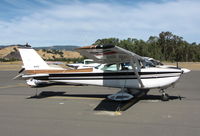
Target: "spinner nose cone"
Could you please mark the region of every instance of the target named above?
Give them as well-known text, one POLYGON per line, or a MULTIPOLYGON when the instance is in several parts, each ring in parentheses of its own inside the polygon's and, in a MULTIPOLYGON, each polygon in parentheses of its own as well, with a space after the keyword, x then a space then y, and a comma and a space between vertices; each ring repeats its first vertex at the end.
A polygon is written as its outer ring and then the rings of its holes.
POLYGON ((191 70, 185 68, 181 68, 181 69, 185 75, 185 73, 189 73, 191 70))

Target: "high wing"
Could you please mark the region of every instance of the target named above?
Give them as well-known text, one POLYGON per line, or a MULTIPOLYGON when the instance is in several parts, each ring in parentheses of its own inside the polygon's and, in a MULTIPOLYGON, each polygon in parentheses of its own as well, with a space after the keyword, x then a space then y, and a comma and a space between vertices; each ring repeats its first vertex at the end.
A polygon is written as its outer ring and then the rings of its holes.
POLYGON ((134 53, 117 46, 111 45, 90 45, 92 46, 87 46, 75 49, 82 55, 94 60, 95 62, 100 63, 122 63, 135 59, 139 60, 143 60, 144 59, 140 56, 134 53))
POLYGON ((105 63, 109 64, 116 63, 121 63, 130 62, 140 84, 143 89, 144 86, 141 80, 140 76, 138 72, 139 72, 141 67, 140 66, 140 60, 141 62, 144 60, 143 57, 140 56, 134 53, 117 46, 111 45, 90 45, 92 46, 87 46, 76 49, 80 54, 94 60, 95 62, 100 63, 105 63))

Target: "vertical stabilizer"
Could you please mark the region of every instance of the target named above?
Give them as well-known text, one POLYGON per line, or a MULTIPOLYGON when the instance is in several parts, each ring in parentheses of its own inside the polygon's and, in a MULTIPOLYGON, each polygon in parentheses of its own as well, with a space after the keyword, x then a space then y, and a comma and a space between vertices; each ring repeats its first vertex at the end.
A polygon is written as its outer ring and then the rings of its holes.
POLYGON ((30 48, 19 48, 19 50, 24 66, 25 70, 41 70, 48 69, 52 69, 39 55, 34 49, 30 48))

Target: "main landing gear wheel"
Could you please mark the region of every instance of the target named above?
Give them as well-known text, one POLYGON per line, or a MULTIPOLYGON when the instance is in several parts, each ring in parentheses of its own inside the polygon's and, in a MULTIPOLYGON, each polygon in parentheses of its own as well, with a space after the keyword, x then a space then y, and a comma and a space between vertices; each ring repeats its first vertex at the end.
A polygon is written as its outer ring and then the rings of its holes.
POLYGON ((160 91, 162 93, 161 98, 162 101, 169 101, 169 95, 166 93, 165 92, 162 88, 160 91))
POLYGON ((163 93, 161 97, 161 100, 164 101, 169 101, 169 95, 167 93, 163 93))

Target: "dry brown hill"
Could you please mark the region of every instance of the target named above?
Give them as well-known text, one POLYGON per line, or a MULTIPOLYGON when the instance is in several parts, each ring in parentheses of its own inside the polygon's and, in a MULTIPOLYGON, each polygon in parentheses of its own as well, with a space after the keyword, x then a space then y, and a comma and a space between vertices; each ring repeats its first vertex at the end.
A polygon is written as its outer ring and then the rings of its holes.
POLYGON ((72 51, 68 51, 62 50, 55 52, 53 51, 55 50, 47 50, 39 49, 41 50, 37 50, 37 51, 42 58, 47 59, 63 58, 78 58, 82 57, 78 52, 72 51))
POLYGON ((4 58, 13 52, 17 52, 18 46, 7 46, 9 47, 1 48, 0 51, 0 58, 4 58))
MULTIPOLYGON (((54 59, 67 58, 65 59, 70 58, 78 58, 82 57, 79 53, 74 51, 58 50, 52 50, 38 49, 40 50, 36 50, 43 59, 54 59)), ((18 49, 21 46, 17 46, 17 45, 15 46, 9 46, 2 48, 0 48, 0 58, 3 59, 9 60, 12 59, 19 60, 21 59, 18 49)))

